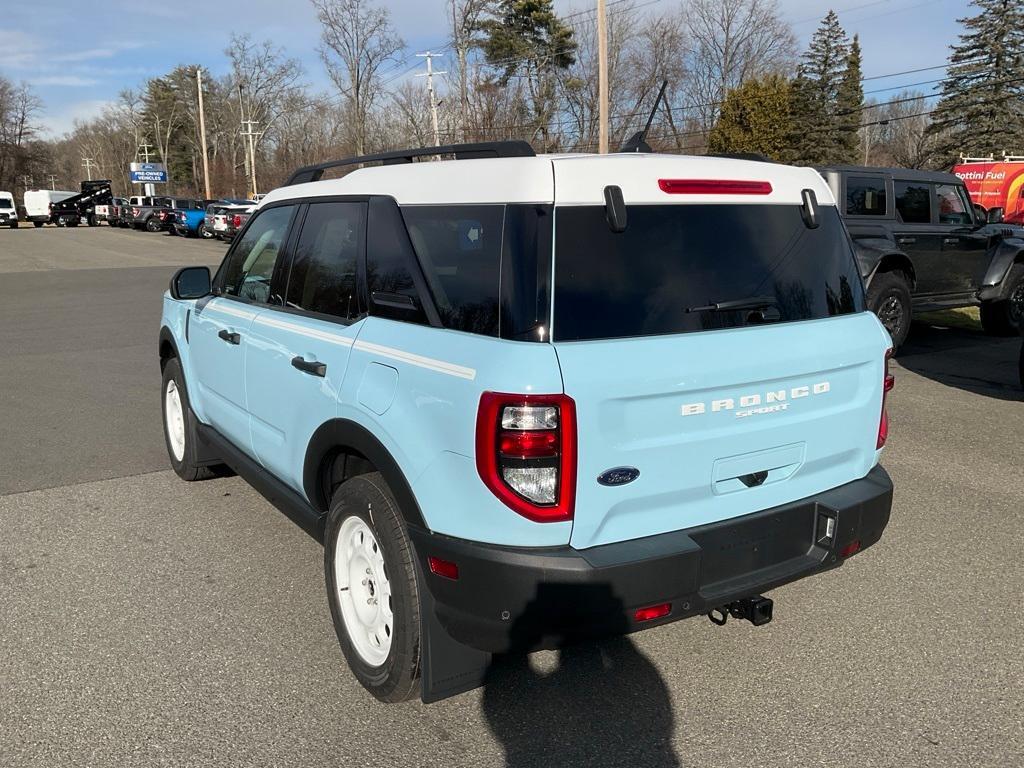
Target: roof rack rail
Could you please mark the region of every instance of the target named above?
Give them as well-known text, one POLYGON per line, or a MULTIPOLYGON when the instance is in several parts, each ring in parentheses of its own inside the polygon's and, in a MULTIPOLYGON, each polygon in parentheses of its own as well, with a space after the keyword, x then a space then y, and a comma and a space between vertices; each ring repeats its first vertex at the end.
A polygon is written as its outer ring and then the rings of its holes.
POLYGON ((353 157, 306 166, 295 170, 284 186, 319 181, 326 170, 333 168, 375 162, 380 162, 386 165, 412 163, 414 158, 442 155, 454 155, 457 160, 488 158, 534 157, 535 153, 529 143, 521 140, 469 143, 406 149, 353 157))

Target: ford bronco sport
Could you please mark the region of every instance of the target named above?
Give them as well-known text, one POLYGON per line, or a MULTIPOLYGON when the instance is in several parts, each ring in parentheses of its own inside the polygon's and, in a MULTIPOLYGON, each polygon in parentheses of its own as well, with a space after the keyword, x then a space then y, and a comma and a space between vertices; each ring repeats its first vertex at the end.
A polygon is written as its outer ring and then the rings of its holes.
POLYGON ((991 224, 977 214, 962 180, 953 174, 905 169, 839 166, 820 169, 837 200, 843 201, 842 213, 854 242, 854 251, 866 288, 869 308, 880 316, 898 350, 908 335, 913 312, 979 305, 982 325, 992 335, 1017 335, 1021 324, 1020 306, 1024 299, 1024 241, 1006 226, 991 224))
POLYGON ((159 343, 166 442, 171 464, 182 478, 195 481, 225 463, 324 544, 328 604, 342 649, 358 681, 382 701, 435 700, 480 685, 492 652, 554 647, 593 635, 634 631, 705 613, 721 624, 731 615, 762 625, 773 615, 768 589, 833 568, 878 541, 889 519, 893 485, 877 462, 886 439, 889 335, 865 305, 860 277, 830 189, 812 169, 738 160, 639 154, 536 156, 524 142, 504 142, 395 152, 307 167, 262 201, 212 277, 204 266, 176 272, 164 297, 159 343), (322 180, 325 169, 363 165, 340 179, 322 180))

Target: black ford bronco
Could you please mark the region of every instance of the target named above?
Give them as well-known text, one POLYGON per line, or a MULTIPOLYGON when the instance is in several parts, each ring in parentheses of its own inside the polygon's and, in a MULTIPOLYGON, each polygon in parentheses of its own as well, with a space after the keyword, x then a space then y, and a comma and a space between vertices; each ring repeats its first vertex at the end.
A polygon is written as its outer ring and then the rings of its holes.
POLYGON ((898 348, 906 338, 913 312, 979 305, 982 325, 992 335, 1012 335, 1019 332, 1024 301, 1024 238, 1006 225, 989 223, 979 216, 962 181, 954 174, 906 169, 847 166, 833 166, 819 169, 835 196, 853 241, 856 259, 866 287, 869 308, 877 314, 898 348))

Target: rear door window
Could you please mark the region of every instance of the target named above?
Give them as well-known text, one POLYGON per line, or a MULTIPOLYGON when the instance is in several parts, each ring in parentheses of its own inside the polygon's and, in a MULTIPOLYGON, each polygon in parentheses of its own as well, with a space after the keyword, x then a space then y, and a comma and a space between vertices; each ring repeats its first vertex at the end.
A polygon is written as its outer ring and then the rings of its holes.
POLYGON ((931 223, 931 189, 929 184, 924 182, 909 182, 896 180, 894 184, 894 193, 896 208, 901 218, 904 223, 931 223))
POLYGON ((356 277, 357 262, 364 245, 366 205, 360 202, 310 203, 292 262, 286 295, 286 306, 350 321, 360 314, 356 277))
POLYGON ((884 178, 876 177, 863 177, 849 176, 846 180, 846 214, 854 216, 884 216, 886 212, 886 191, 884 178))
POLYGON ((703 331, 761 323, 809 320, 864 310, 862 283, 836 207, 820 206, 818 228, 808 229, 797 205, 630 205, 627 230, 617 234, 609 230, 603 206, 561 207, 555 213, 554 341, 618 338, 703 331), (757 307, 733 310, 709 309, 711 304, 744 300, 764 301, 757 307))
POLYGON ((443 326, 452 329, 497 337, 499 331, 499 290, 505 205, 469 205, 464 206, 411 206, 402 208, 404 220, 443 326))

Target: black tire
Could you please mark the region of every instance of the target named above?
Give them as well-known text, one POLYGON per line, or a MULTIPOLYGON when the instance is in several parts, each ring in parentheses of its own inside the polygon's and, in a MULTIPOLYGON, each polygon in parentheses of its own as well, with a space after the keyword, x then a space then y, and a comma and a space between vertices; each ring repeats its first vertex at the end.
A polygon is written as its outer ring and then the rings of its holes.
POLYGON ((909 281, 904 273, 899 271, 882 272, 875 275, 867 292, 868 308, 877 315, 890 334, 894 350, 898 350, 905 341, 909 332, 911 321, 911 295, 909 281))
POLYGON ((90 215, 87 219, 87 223, 89 227, 95 227, 98 223, 94 215, 90 215))
MULTIPOLYGON (((398 505, 379 472, 354 477, 342 484, 334 494, 327 519, 325 533, 325 579, 331 616, 340 645, 351 670, 363 687, 380 701, 392 703, 414 699, 420 694, 420 603, 413 549, 406 533, 398 505), (389 650, 383 663, 374 666, 362 657, 355 647, 346 627, 335 570, 339 534, 349 518, 357 518, 368 526, 382 553, 384 574, 390 586, 392 619, 389 650)), ((374 583, 371 577, 368 588, 373 595, 374 583)), ((346 589, 348 596, 355 593, 346 589)))
POLYGON ((147 219, 144 225, 145 229, 149 232, 154 233, 161 231, 162 227, 158 219, 152 216, 147 219))
POLYGON ((1008 291, 1006 300, 985 302, 980 306, 980 318, 982 326, 986 333, 993 336, 1013 336, 1021 333, 1024 320, 1024 270, 1018 266, 1013 266, 1011 274, 1006 278, 1012 281, 1008 291))
POLYGON ((44 222, 34 221, 36 222, 33 222, 35 228, 41 228, 44 224, 44 222))
POLYGON ((1019 376, 1021 388, 1024 389, 1024 340, 1022 340, 1019 361, 1019 376))
POLYGON ((172 467, 178 476, 187 481, 203 480, 215 476, 215 471, 210 467, 197 465, 196 460, 197 437, 194 420, 191 415, 187 390, 179 362, 175 357, 166 362, 163 371, 161 393, 161 402, 165 440, 165 444, 172 467), (168 406, 168 390, 172 381, 179 396, 184 436, 184 446, 180 458, 173 447, 170 434, 168 406))
POLYGON ((198 236, 203 239, 210 239, 214 236, 207 227, 205 223, 200 225, 198 232, 198 236))
POLYGON ((9 224, 10 229, 15 229, 19 228, 19 223, 18 221, 14 221, 9 224))

